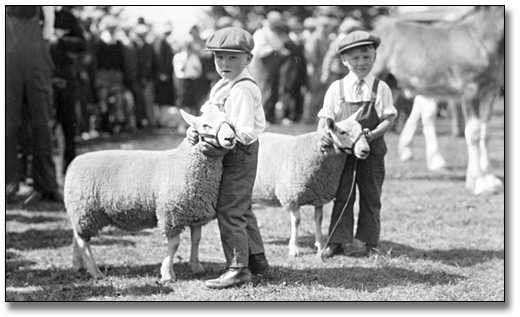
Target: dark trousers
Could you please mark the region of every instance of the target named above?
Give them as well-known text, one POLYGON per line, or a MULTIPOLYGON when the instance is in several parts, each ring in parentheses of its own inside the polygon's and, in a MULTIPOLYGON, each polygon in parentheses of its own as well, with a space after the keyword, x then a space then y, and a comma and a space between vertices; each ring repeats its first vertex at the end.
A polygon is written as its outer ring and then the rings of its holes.
MULTIPOLYGON (((371 155, 365 160, 357 160, 357 167, 356 184, 359 191, 359 213, 355 238, 366 243, 373 245, 378 245, 380 234, 380 221, 381 199, 382 187, 385 175, 384 156, 371 155)), ((356 157, 349 154, 343 171, 333 207, 329 229, 329 236, 332 231, 347 201, 352 184, 356 157)), ((342 218, 334 234, 329 241, 332 243, 352 243, 354 236, 354 203, 356 199, 356 191, 355 187, 342 218)))
POLYGON ((261 91, 262 97, 262 102, 265 114, 266 120, 271 123, 276 123, 276 115, 275 106, 279 99, 280 71, 280 57, 274 54, 263 58, 260 62, 263 65, 258 74, 255 73, 254 77, 261 91))
POLYGON ((258 143, 257 141, 247 147, 251 155, 249 156, 236 149, 225 155, 223 163, 224 168, 217 207, 217 217, 226 263, 228 267, 248 267, 248 260, 249 254, 253 254, 264 253, 263 243, 255 215, 252 211, 252 199, 251 197, 256 173, 258 158, 258 143))
POLYGON ((49 114, 52 103, 51 76, 51 68, 52 62, 48 51, 43 42, 39 25, 37 19, 27 21, 13 18, 6 15, 6 69, 5 73, 6 79, 5 85, 6 141, 6 184, 19 181, 20 162, 17 157, 18 138, 23 120, 28 120, 31 133, 31 147, 34 185, 35 189, 43 193, 57 191, 56 171, 52 155, 52 147, 49 114), (27 108, 26 116, 22 115, 24 102, 27 108))
POLYGON ((62 172, 64 175, 68 166, 76 156, 76 146, 75 142, 76 128, 76 117, 75 110, 77 98, 76 91, 77 86, 74 77, 75 73, 73 69, 68 70, 64 70, 61 75, 60 78, 64 79, 66 83, 65 87, 55 87, 54 92, 54 104, 56 108, 56 112, 57 120, 61 126, 63 131, 65 144, 64 155, 62 165, 62 172))

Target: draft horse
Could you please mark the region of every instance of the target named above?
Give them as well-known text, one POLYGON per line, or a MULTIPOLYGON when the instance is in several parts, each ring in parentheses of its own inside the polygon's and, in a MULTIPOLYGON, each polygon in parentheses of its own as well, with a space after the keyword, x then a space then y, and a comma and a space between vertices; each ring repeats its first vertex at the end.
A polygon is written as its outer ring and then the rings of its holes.
MULTIPOLYGON (((388 17, 380 19, 373 31, 383 39, 378 51, 374 71, 377 76, 386 76, 390 74, 396 79, 399 86, 408 96, 415 96, 414 103, 423 119, 426 141, 431 146, 427 151, 427 162, 433 166, 442 164, 433 123, 435 116, 431 109, 436 109, 436 101, 460 102, 465 122, 464 132, 468 151, 468 162, 466 176, 466 187, 475 194, 497 191, 503 189, 503 182, 490 172, 488 124, 492 114, 493 104, 504 82, 504 6, 490 6, 485 8, 479 7, 458 21, 434 25, 427 25, 388 17)), ((401 134, 401 155, 411 141, 413 136, 413 130, 411 135, 401 134)))

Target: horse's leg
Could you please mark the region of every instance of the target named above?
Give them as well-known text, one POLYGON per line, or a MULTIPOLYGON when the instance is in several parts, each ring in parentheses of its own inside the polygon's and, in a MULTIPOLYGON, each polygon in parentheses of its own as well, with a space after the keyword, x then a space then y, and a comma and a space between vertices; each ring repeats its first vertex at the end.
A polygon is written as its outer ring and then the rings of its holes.
POLYGON ((200 262, 199 257, 199 246, 201 238, 202 226, 192 226, 190 227, 191 231, 191 243, 190 262, 189 260, 191 271, 194 273, 203 273, 204 269, 200 262))
POLYGON ((318 250, 318 255, 322 251, 324 247, 323 243, 323 237, 321 228, 322 224, 323 216, 323 207, 324 206, 320 205, 314 207, 315 211, 315 216, 314 214, 315 222, 315 246, 316 246, 318 250))
POLYGON ((289 256, 291 256, 296 257, 300 255, 298 244, 298 231, 301 220, 300 208, 298 207, 294 207, 296 208, 289 208, 291 220, 291 234, 289 242, 289 256))
POLYGON ((94 259, 89 243, 82 239, 74 230, 74 234, 73 239, 74 239, 73 254, 73 265, 74 269, 78 269, 82 267, 86 268, 87 271, 93 278, 98 279, 103 278, 104 276, 97 266, 94 259))
POLYGON ((417 126, 417 124, 421 117, 422 109, 422 104, 417 99, 418 95, 414 100, 413 106, 409 116, 401 132, 398 145, 398 153, 400 160, 404 161, 412 159, 413 155, 412 146, 413 139, 417 126))
POLYGON ((482 118, 480 136, 480 153, 479 164, 485 179, 485 191, 495 192, 501 190, 503 187, 503 183, 501 180, 491 173, 490 168, 489 148, 488 148, 490 136, 488 130, 489 121, 491 120, 493 106, 499 91, 493 91, 480 98, 480 114, 482 118))
POLYGON ((161 268, 161 283, 172 281, 176 279, 176 276, 174 271, 173 266, 174 257, 180 243, 180 234, 175 236, 168 236, 168 253, 162 263, 161 268))
POLYGON ((425 139, 427 168, 432 171, 438 170, 443 168, 446 166, 446 162, 440 153, 438 143, 435 125, 438 107, 437 102, 433 99, 422 96, 417 96, 415 100, 422 104, 421 110, 421 118, 423 126, 423 132, 425 139))
POLYGON ((451 132, 453 137, 460 137, 464 136, 464 117, 462 112, 462 108, 460 104, 460 102, 451 100, 453 101, 449 101, 448 105, 450 110, 451 116, 451 127, 452 131, 451 132))

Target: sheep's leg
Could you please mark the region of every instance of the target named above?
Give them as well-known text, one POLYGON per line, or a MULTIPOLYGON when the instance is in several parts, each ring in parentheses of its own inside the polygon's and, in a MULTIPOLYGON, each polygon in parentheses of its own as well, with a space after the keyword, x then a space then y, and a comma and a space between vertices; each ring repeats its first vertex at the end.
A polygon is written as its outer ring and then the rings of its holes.
POLYGON ((189 260, 191 271, 196 274, 201 273, 205 271, 199 260, 199 246, 201 238, 202 226, 192 226, 190 227, 191 231, 191 243, 190 262, 189 260))
POLYGON ((105 277, 104 276, 97 266, 94 259, 89 243, 84 240, 74 231, 74 241, 73 266, 76 270, 82 267, 85 267, 87 271, 92 277, 96 279, 105 277), (79 264, 79 267, 75 266, 79 264))
POLYGON ((85 269, 85 265, 83 261, 80 249, 77 241, 73 235, 73 270, 80 271, 78 270, 85 269))
POLYGON ((321 229, 323 217, 323 206, 321 205, 319 206, 315 206, 315 216, 314 214, 315 222, 315 246, 316 246, 318 250, 318 254, 320 254, 324 247, 323 242, 322 230, 321 229))
POLYGON ((176 276, 173 267, 173 263, 174 257, 180 243, 180 234, 172 237, 168 237, 168 254, 162 263, 161 268, 161 283, 172 281, 176 279, 176 276))
POLYGON ((298 246, 298 230, 301 219, 300 209, 301 208, 297 207, 296 208, 290 209, 291 221, 291 236, 289 242, 289 256, 298 257, 300 254, 298 246))

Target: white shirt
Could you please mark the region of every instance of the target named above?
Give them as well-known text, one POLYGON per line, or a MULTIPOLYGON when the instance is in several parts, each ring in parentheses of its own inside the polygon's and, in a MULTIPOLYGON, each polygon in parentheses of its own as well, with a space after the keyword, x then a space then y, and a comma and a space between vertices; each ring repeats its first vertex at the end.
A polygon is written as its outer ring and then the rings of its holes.
MULTIPOLYGON (((347 111, 341 107, 339 80, 338 81, 333 82, 325 94, 323 108, 318 112, 318 117, 323 118, 331 118, 337 121, 345 120, 348 116, 347 111)), ((381 121, 382 120, 390 116, 397 116, 397 110, 394 106, 391 90, 385 82, 380 81, 378 86, 375 104, 375 109, 381 121)), ((357 102, 356 91, 356 82, 358 79, 354 73, 350 72, 343 80, 344 88, 344 97, 346 102, 357 102)), ((373 74, 368 74, 364 79, 364 83, 362 86, 362 101, 367 101, 371 100, 372 89, 375 78, 373 74)))
POLYGON ((244 71, 231 82, 224 79, 219 80, 212 89, 210 93, 209 99, 201 108, 201 112, 205 112, 209 104, 220 106, 228 95, 229 96, 224 104, 224 112, 228 115, 231 122, 235 125, 237 136, 241 143, 248 145, 257 140, 258 135, 264 131, 266 126, 266 121, 262 103, 261 91, 256 84, 248 80, 242 81, 233 86, 234 83, 243 78, 252 78, 245 68, 244 71))

